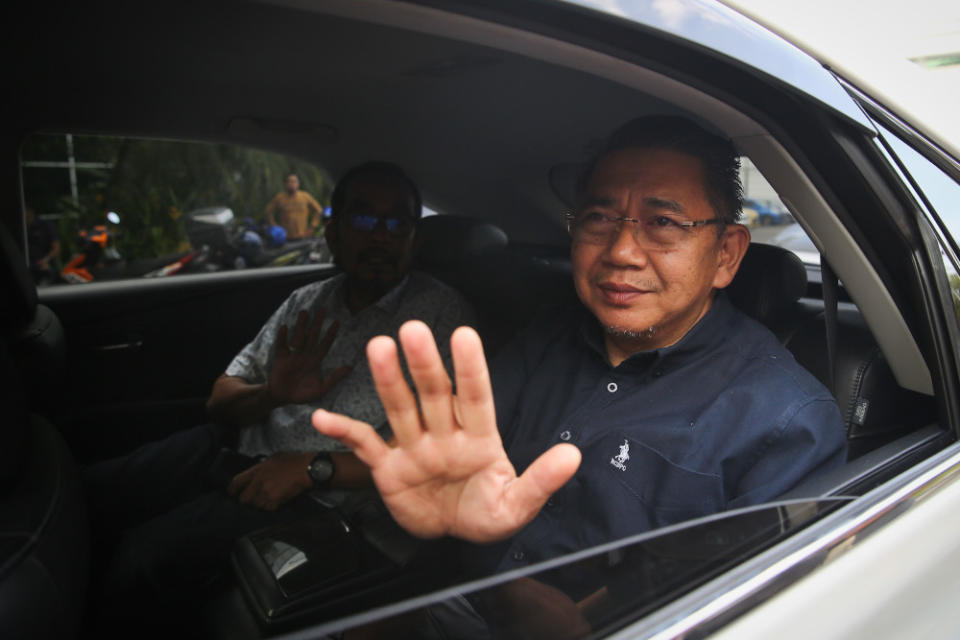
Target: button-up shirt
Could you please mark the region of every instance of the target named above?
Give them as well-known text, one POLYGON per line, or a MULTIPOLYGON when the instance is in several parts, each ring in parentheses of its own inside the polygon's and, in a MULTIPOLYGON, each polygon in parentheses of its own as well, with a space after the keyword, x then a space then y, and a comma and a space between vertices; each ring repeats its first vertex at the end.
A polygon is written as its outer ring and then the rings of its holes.
POLYGON ((253 384, 265 383, 273 364, 276 335, 281 324, 286 324, 291 335, 299 312, 306 309, 312 318, 317 309, 324 308, 325 316, 321 336, 336 319, 340 324, 337 335, 322 363, 321 374, 326 375, 343 366, 351 367, 350 372, 319 400, 313 403, 284 405, 273 409, 263 421, 242 428, 239 435, 238 451, 250 456, 269 455, 282 451, 342 451, 348 449, 336 441, 317 432, 311 425, 310 416, 317 407, 346 415, 373 425, 385 439, 391 435, 385 413, 377 394, 365 355, 366 343, 377 335, 396 336, 400 326, 409 319, 421 319, 431 328, 448 371, 452 371, 448 340, 454 329, 463 324, 474 325, 473 310, 463 297, 452 288, 422 272, 412 272, 374 304, 353 315, 347 307, 344 294, 345 278, 343 274, 298 289, 281 305, 256 336, 234 359, 227 368, 226 375, 239 377, 253 384))
POLYGON ((524 334, 493 364, 491 370, 498 418, 506 450, 518 473, 552 445, 566 441, 582 451, 582 462, 575 476, 550 499, 535 519, 509 541, 478 550, 487 569, 505 570, 691 518, 771 500, 814 472, 843 464, 847 451, 841 414, 831 394, 808 372, 802 368, 769 330, 737 310, 721 293, 705 316, 676 345, 631 356, 614 368, 605 351, 603 330, 584 308, 556 316, 524 334))

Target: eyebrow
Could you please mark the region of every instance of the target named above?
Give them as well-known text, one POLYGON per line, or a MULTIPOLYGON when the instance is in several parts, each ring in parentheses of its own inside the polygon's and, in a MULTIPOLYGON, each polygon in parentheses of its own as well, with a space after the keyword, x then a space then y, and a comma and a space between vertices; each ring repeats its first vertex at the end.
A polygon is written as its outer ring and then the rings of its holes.
MULTIPOLYGON (((686 213, 685 207, 678 201, 669 199, 652 196, 643 198, 643 204, 648 207, 668 210, 677 213, 686 213)), ((617 204, 613 198, 602 196, 590 196, 588 195, 581 205, 581 209, 592 206, 613 207, 617 204)))

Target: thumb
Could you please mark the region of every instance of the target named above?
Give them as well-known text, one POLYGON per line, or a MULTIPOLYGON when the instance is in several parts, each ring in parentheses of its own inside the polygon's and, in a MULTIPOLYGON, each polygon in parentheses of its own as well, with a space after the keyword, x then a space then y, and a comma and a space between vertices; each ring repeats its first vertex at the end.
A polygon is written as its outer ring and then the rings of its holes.
POLYGON ((521 520, 518 525, 523 526, 532 520, 549 497, 563 486, 575 473, 581 461, 581 452, 573 445, 564 443, 556 445, 537 458, 508 488, 506 498, 508 506, 521 520))

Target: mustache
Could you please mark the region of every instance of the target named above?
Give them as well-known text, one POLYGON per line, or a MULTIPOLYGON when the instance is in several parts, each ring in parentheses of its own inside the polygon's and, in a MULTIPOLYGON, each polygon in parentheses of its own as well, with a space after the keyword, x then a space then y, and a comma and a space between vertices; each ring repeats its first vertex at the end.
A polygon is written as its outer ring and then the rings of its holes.
POLYGON ((595 286, 603 285, 608 286, 618 286, 627 287, 648 292, 655 293, 661 291, 661 286, 657 283, 651 280, 632 281, 628 280, 625 281, 607 274, 602 274, 592 279, 595 286))

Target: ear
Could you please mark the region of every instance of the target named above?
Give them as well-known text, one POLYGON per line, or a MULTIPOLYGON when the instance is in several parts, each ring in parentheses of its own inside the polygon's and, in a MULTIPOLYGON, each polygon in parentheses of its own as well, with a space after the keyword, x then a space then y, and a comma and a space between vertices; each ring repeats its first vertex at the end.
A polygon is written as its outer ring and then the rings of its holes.
POLYGON ((327 222, 324 226, 324 236, 328 247, 335 260, 338 252, 338 218, 334 218, 327 221, 327 222))
POLYGON ((734 278, 751 241, 750 231, 746 226, 739 224, 727 225, 718 241, 719 245, 717 257, 718 263, 712 286, 717 290, 727 287, 734 278))

